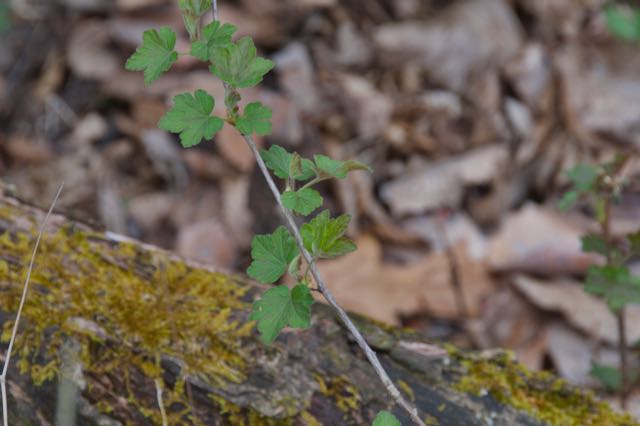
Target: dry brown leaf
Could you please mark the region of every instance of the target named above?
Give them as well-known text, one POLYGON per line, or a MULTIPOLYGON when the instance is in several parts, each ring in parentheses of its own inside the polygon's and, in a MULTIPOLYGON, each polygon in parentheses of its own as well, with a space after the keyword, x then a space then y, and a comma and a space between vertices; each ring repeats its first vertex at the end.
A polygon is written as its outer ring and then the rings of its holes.
POLYGON ((284 91, 301 110, 307 113, 312 113, 318 107, 319 96, 317 90, 315 78, 315 74, 311 57, 305 45, 297 40, 289 44, 283 49, 275 54, 273 58, 276 64, 276 70, 278 74, 278 80, 284 91))
POLYGON ((492 269, 499 271, 516 271, 550 275, 566 273, 581 273, 598 259, 595 255, 581 252, 580 236, 584 233, 582 229, 566 216, 562 216, 553 210, 538 206, 534 204, 527 204, 517 212, 513 213, 505 219, 499 231, 491 240, 489 244, 489 263, 492 269))
POLYGON ((548 326, 548 351, 555 368, 561 377, 565 379, 570 383, 579 386, 592 386, 597 383, 589 374, 592 365, 593 357, 592 350, 594 345, 589 343, 586 337, 578 333, 560 322, 554 322, 548 326))
POLYGON ((96 192, 98 205, 98 212, 101 220, 107 230, 122 235, 127 235, 127 221, 126 214, 121 195, 119 186, 114 177, 106 173, 99 177, 98 187, 96 192))
POLYGON ((176 201, 172 195, 165 192, 154 192, 137 196, 128 201, 127 206, 128 213, 143 230, 147 232, 152 231, 161 225, 164 221, 168 219, 171 213, 173 206, 176 201))
MULTIPOLYGON (((216 145, 219 152, 229 163, 240 171, 245 172, 251 171, 255 165, 255 160, 252 152, 247 145, 243 137, 236 129, 231 126, 225 125, 217 134, 215 138, 216 145)), ((262 146, 264 140, 260 137, 254 137, 254 141, 258 147, 262 146)))
POLYGON ((360 138, 367 139, 380 135, 385 129, 390 120, 393 109, 393 105, 390 99, 386 95, 379 91, 372 85, 370 81, 360 76, 348 74, 342 74, 338 76, 338 85, 340 89, 338 100, 342 104, 345 111, 355 125, 360 138))
POLYGON ((513 59, 506 64, 505 69, 505 73, 512 83, 520 98, 524 100, 531 109, 538 110, 541 106, 541 102, 546 89, 551 80, 551 63, 547 53, 541 44, 534 42, 528 42, 513 59))
POLYGON ((53 158, 53 153, 48 142, 40 140, 32 140, 23 136, 15 135, 11 135, 6 142, 2 141, 2 149, 11 161, 19 165, 42 165, 50 162, 53 158))
POLYGON ((85 145, 86 146, 98 141, 106 135, 108 131, 108 125, 103 117, 96 113, 91 113, 78 121, 71 136, 73 143, 79 146, 85 145))
POLYGON ((189 170, 195 174, 199 178, 205 179, 218 180, 232 176, 237 173, 228 163, 217 155, 209 153, 205 151, 196 149, 182 150, 182 155, 184 162, 189 170))
POLYGON ((640 144, 640 81, 637 77, 640 71, 640 61, 634 59, 627 47, 612 47, 606 52, 598 51, 594 48, 581 48, 573 45, 558 53, 556 61, 562 74, 566 94, 567 114, 572 118, 576 133, 594 142, 604 136, 616 142, 622 142, 636 145, 640 144))
POLYGON ((486 239, 478 228, 463 212, 455 213, 445 219, 436 214, 427 216, 427 215, 409 219, 403 222, 403 228, 428 243, 430 247, 437 251, 441 251, 453 245, 464 244, 471 258, 480 260, 485 258, 487 250, 487 243, 486 239))
POLYGON ((515 15, 504 0, 487 0, 483 1, 453 2, 451 7, 426 22, 415 21, 384 24, 375 29, 374 38, 380 59, 385 63, 394 66, 399 62, 408 61, 420 63, 434 81, 456 91, 464 91, 474 73, 499 65, 517 52, 522 41, 522 33, 515 15))
POLYGON ((342 66, 353 66, 366 67, 372 59, 373 52, 370 40, 361 33, 353 21, 345 21, 339 25, 336 36, 337 42, 337 50, 334 59, 336 63, 342 66))
POLYGON ((418 214, 444 206, 457 207, 462 199, 464 187, 468 185, 477 185, 490 182, 505 167, 508 154, 506 148, 500 144, 476 149, 461 155, 453 157, 434 163, 424 165, 414 172, 400 177, 384 184, 381 190, 381 198, 389 204, 394 215, 418 214))
POLYGON ((106 47, 109 41, 110 33, 107 25, 103 21, 91 20, 78 25, 74 29, 67 47, 68 57, 68 62, 71 69, 78 77, 90 79, 103 80, 110 80, 119 72, 122 67, 121 59, 116 55, 109 51, 106 47))
POLYGON ((485 349, 498 347, 509 348, 515 352, 519 360, 531 369, 540 369, 543 365, 546 348, 546 324, 543 316, 520 296, 510 289, 500 289, 489 296, 481 317, 468 322, 467 327, 478 346, 485 349))
POLYGON ((181 255, 190 259, 222 268, 229 268, 232 266, 236 256, 237 247, 233 238, 222 223, 217 218, 211 218, 202 221, 191 223, 181 228, 179 231, 176 244, 176 251, 181 255))
POLYGON ((238 245, 242 248, 249 248, 252 239, 251 228, 254 218, 254 216, 249 209, 249 198, 250 182, 248 176, 243 176, 236 179, 232 179, 228 178, 222 181, 221 185, 222 195, 222 214, 225 225, 233 236, 238 245))
MULTIPOLYGON (((513 279, 514 286, 532 303, 539 308, 562 313, 572 325, 590 337, 599 341, 614 345, 618 340, 617 324, 615 318, 608 308, 605 302, 598 298, 585 292, 580 283, 569 279, 557 279, 546 282, 522 275, 516 275, 513 279)), ((631 343, 640 339, 640 307, 631 305, 626 309, 627 323, 627 338, 631 343)))
MULTIPOLYGON (((454 291, 450 281, 449 263, 445 254, 439 253, 430 254, 418 261, 403 265, 385 263, 382 259, 382 249, 378 241, 368 235, 357 240, 359 250, 339 259, 320 262, 319 266, 329 288, 345 309, 361 313, 391 324, 399 324, 399 316, 428 312, 437 317, 453 319, 459 317, 454 291)), ((480 312, 483 301, 493 289, 493 284, 482 264, 468 259, 464 246, 458 246, 455 251, 460 268, 462 286, 468 312, 472 316, 477 316, 480 312)))

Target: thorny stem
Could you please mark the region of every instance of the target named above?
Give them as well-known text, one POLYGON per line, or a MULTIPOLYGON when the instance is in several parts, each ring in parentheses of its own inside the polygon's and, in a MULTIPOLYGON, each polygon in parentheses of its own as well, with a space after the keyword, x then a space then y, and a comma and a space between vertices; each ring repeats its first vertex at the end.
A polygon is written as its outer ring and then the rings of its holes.
POLYGON ((282 204, 280 193, 267 168, 252 137, 247 135, 242 135, 254 155, 261 171, 268 185, 276 200, 281 212, 285 219, 293 235, 298 247, 309 267, 320 292, 340 318, 364 353, 388 392, 399 405, 408 413, 416 425, 426 426, 418 414, 418 410, 404 399, 397 388, 393 383, 376 355, 345 311, 337 302, 326 286, 318 270, 311 254, 306 250, 299 230, 290 211, 282 204))
POLYGON ((12 351, 20 321, 22 311, 25 303, 35 259, 40 242, 44 233, 45 227, 51 214, 64 187, 64 183, 62 183, 59 188, 48 211, 41 224, 32 253, 26 277, 20 302, 6 355, 2 372, 0 376, 0 384, 2 400, 3 416, 3 425, 8 426, 8 405, 6 387, 6 379, 12 351))

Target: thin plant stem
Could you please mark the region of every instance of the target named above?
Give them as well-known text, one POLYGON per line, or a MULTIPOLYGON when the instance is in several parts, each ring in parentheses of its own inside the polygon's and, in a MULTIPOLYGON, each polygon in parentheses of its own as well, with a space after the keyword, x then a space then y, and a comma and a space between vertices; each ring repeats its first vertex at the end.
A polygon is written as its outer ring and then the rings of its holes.
MULTIPOLYGON (((622 409, 626 409, 627 403, 628 378, 627 375, 627 348, 625 312, 625 307, 623 306, 615 313, 618 332, 618 347, 621 381, 619 393, 620 399, 620 404, 622 409)), ((613 265, 614 261, 611 249, 611 228, 612 202, 611 197, 607 195, 605 199, 604 214, 603 220, 601 226, 603 237, 607 247, 606 254, 607 265, 613 265)))
POLYGON ((217 3, 217 0, 212 0, 212 8, 213 20, 218 22, 219 18, 217 3))
POLYGON ((166 411, 163 403, 162 388, 161 378, 156 378, 154 382, 155 383, 156 391, 157 402, 160 410, 162 421, 162 425, 164 426, 168 426, 168 420, 166 411))
MULTIPOLYGON (((293 234, 295 241, 305 260, 316 282, 319 291, 335 311, 361 348, 391 397, 409 414, 414 423, 420 426, 427 426, 419 416, 417 409, 404 399, 398 389, 390 379, 387 372, 381 364, 376 354, 368 344, 358 329, 341 306, 337 302, 326 286, 318 270, 311 254, 306 250, 299 230, 290 211, 282 203, 280 193, 267 168, 252 137, 248 135, 242 135, 253 154, 264 177, 270 189, 289 228, 293 234)), ((218 21, 217 0, 212 0, 213 19, 218 21)))
POLYGON ((52 202, 50 207, 41 224, 38 233, 31 257, 26 277, 20 302, 6 355, 2 372, 0 376, 0 384, 2 400, 3 416, 3 425, 8 426, 8 405, 6 387, 6 379, 11 357, 13 346, 14 345, 21 315, 26 299, 36 255, 47 223, 59 198, 64 187, 64 183, 62 183, 59 188, 52 202))
POLYGON ((337 314, 349 331, 358 345, 363 351, 369 362, 373 367, 377 375, 383 383, 387 391, 392 397, 409 415, 415 424, 422 426, 426 426, 415 407, 404 399, 398 389, 391 380, 388 374, 380 362, 376 354, 369 345, 343 308, 339 305, 325 284, 323 279, 319 272, 311 254, 306 250, 299 230, 290 211, 282 204, 280 193, 267 168, 252 137, 248 135, 242 135, 253 154, 287 224, 293 235, 298 247, 309 267, 320 292, 337 314))
POLYGON ((628 347, 626 333, 626 328, 625 307, 623 306, 616 314, 617 325, 619 336, 618 348, 620 357, 621 371, 621 380, 620 399, 622 410, 627 408, 628 391, 629 387, 628 367, 627 353, 628 347))

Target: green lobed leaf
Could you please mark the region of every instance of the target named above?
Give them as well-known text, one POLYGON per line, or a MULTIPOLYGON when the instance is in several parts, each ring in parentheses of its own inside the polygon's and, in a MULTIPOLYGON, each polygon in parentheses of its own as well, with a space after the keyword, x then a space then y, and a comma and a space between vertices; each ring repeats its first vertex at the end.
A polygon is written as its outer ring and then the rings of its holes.
POLYGON ((340 179, 345 179, 349 172, 359 170, 371 171, 371 168, 365 164, 354 160, 342 161, 335 160, 325 155, 315 155, 314 158, 316 169, 316 173, 321 177, 334 177, 340 179))
POLYGON ((610 5, 605 8, 605 17, 607 26, 610 32, 620 38, 629 41, 636 41, 640 40, 640 11, 637 9, 625 8, 613 5, 610 5))
POLYGON ((163 116, 158 125, 161 129, 180 134, 181 144, 185 147, 191 147, 200 143, 202 139, 211 140, 215 134, 223 127, 223 121, 220 117, 211 116, 215 103, 214 98, 204 91, 200 89, 196 91, 194 96, 189 93, 185 93, 178 95, 174 98, 174 106, 163 116))
POLYGON ((567 172, 567 175, 573 184, 575 190, 579 192, 586 192, 591 191, 594 187, 599 175, 598 169, 596 166, 583 164, 579 164, 567 172))
POLYGON ((211 9, 211 0, 179 0, 179 6, 182 11, 188 12, 194 15, 199 17, 211 9))
POLYGON ((201 39, 193 42, 191 48, 191 55, 192 55, 204 61, 209 61, 217 49, 228 47, 232 44, 232 36, 237 31, 237 27, 228 23, 222 24, 218 21, 214 21, 203 27, 201 39))
POLYGON ((235 125, 239 132, 246 135, 250 135, 255 132, 257 134, 262 136, 269 135, 272 130, 271 117, 272 119, 272 113, 271 109, 265 106, 260 102, 252 102, 247 105, 244 110, 244 114, 237 119, 235 125))
POLYGON ((588 234, 581 237, 582 251, 585 252, 591 252, 599 254, 606 256, 609 248, 607 243, 601 236, 593 234, 588 234))
POLYGON ((313 298, 308 287, 302 284, 298 284, 290 291, 288 287, 282 285, 269 289, 263 294, 262 298, 254 303, 250 320, 254 320, 258 321, 257 327, 262 339, 265 344, 270 344, 276 339, 282 329, 287 326, 302 329, 310 327, 311 311, 311 307, 313 303, 313 298))
POLYGON ((162 27, 159 31, 152 29, 145 31, 143 35, 143 43, 126 62, 125 66, 126 70, 144 71, 144 82, 148 85, 155 81, 177 61, 179 55, 174 50, 176 39, 176 33, 168 27, 162 27))
POLYGON ((288 209, 292 210, 297 213, 307 216, 322 205, 323 199, 319 192, 311 188, 306 188, 296 191, 292 191, 288 190, 283 193, 281 198, 284 206, 288 209))
POLYGON ((290 264, 298 254, 298 250, 295 241, 289 232, 284 226, 280 226, 271 234, 257 235, 253 238, 251 254, 252 258, 252 262, 247 271, 250 276, 260 282, 269 284, 278 280, 287 270, 290 264))
POLYGON ((620 389, 622 385, 622 377, 620 371, 616 368, 593 362, 589 374, 593 377, 600 381, 604 386, 610 390, 616 391, 620 389))
POLYGON ((558 208, 561 210, 568 210, 578 199, 580 195, 578 191, 574 190, 571 190, 566 192, 558 203, 558 208))
POLYGON ((356 250, 356 245, 351 240, 344 236, 351 219, 349 215, 342 215, 334 219, 330 219, 330 214, 328 210, 324 210, 312 220, 301 227, 301 233, 305 246, 310 253, 319 258, 334 258, 356 250))
POLYGON ((381 410, 376 416, 371 426, 401 426, 400 421, 390 412, 385 410, 381 410))
POLYGON ((285 149, 278 145, 273 145, 267 150, 261 150, 260 153, 262 158, 269 169, 278 177, 282 179, 286 179, 293 178, 302 181, 307 180, 314 176, 313 167, 313 163, 307 159, 302 159, 301 164, 300 173, 292 176, 291 173, 292 162, 294 159, 294 155, 286 151, 285 149))
POLYGON ((252 40, 250 37, 244 37, 236 43, 233 43, 226 47, 215 50, 211 58, 213 63, 210 69, 212 73, 234 88, 244 88, 253 86, 259 83, 263 79, 264 75, 272 69, 274 65, 272 61, 256 56, 256 49, 252 40))
POLYGON ((640 254, 640 231, 637 231, 626 235, 626 238, 629 244, 629 248, 632 254, 636 255, 640 254))
POLYGON ((629 269, 624 266, 605 265, 607 266, 591 266, 588 270, 585 285, 585 291, 598 295, 603 297, 612 311, 617 312, 625 305, 629 303, 640 303, 640 281, 637 277, 631 276, 629 269))

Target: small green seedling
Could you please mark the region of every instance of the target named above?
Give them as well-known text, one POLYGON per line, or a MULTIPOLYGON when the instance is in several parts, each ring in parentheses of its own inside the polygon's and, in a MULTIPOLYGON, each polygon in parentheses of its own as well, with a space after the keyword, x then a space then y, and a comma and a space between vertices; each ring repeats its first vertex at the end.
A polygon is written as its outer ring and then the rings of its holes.
POLYGON ((610 32, 617 37, 624 40, 634 42, 640 41, 640 8, 620 5, 609 4, 604 8, 605 17, 607 26, 610 32))
POLYGON ((622 171, 629 158, 627 155, 616 155, 614 159, 601 165, 591 165, 581 164, 568 171, 567 175, 571 183, 571 189, 565 193, 559 204, 560 209, 567 209, 580 199, 585 200, 593 207, 596 219, 599 225, 599 232, 582 236, 581 245, 583 252, 595 253, 603 257, 604 263, 600 265, 594 265, 588 268, 584 286, 585 291, 602 298, 616 317, 618 325, 620 369, 593 363, 591 372, 605 387, 619 392, 624 407, 630 386, 634 381, 628 365, 628 345, 626 339, 625 308, 627 304, 640 303, 640 276, 633 275, 627 264, 632 257, 640 255, 640 231, 629 233, 619 240, 614 239, 611 232, 611 212, 613 204, 619 200, 623 189, 626 183, 622 177, 622 171))
MULTIPOLYGON (((250 319, 257 321, 257 328, 264 344, 272 344, 285 327, 304 329, 311 327, 312 290, 321 293, 333 307, 354 336, 395 401, 405 409, 417 425, 424 425, 416 410, 402 398, 363 337, 341 307, 337 304, 324 285, 315 265, 316 260, 337 257, 356 250, 356 246, 345 234, 351 218, 347 214, 332 218, 328 210, 324 210, 298 228, 292 216, 310 216, 323 205, 323 197, 313 186, 330 179, 345 179, 351 171, 370 171, 367 165, 354 160, 338 161, 323 155, 316 155, 311 159, 289 152, 277 145, 273 145, 267 150, 258 151, 252 138, 254 134, 262 136, 270 135, 272 128, 272 110, 260 102, 249 103, 242 108, 240 90, 258 85, 274 66, 272 61, 258 56, 253 40, 249 37, 232 40, 237 29, 233 24, 219 22, 216 15, 217 5, 209 0, 178 0, 184 23, 191 41, 190 55, 209 64, 209 71, 223 82, 225 90, 224 103, 226 110, 224 115, 214 115, 216 99, 204 90, 176 95, 172 107, 158 122, 160 128, 179 135, 182 146, 186 148, 196 146, 204 140, 212 140, 225 124, 233 126, 244 138, 252 151, 285 217, 288 227, 280 226, 273 233, 254 236, 251 249, 252 262, 247 271, 252 278, 264 284, 275 284, 287 273, 293 277, 295 284, 291 289, 285 285, 278 285, 267 290, 254 304, 250 319), (213 8, 215 20, 203 27, 201 23, 205 15, 213 8), (279 191, 268 170, 283 181, 283 192, 279 191)), ((143 71, 145 84, 151 84, 172 67, 181 54, 176 51, 176 33, 168 27, 144 31, 142 44, 126 63, 126 69, 143 71)), ((398 421, 391 413, 384 411, 376 417, 375 426, 400 425, 398 421)))

